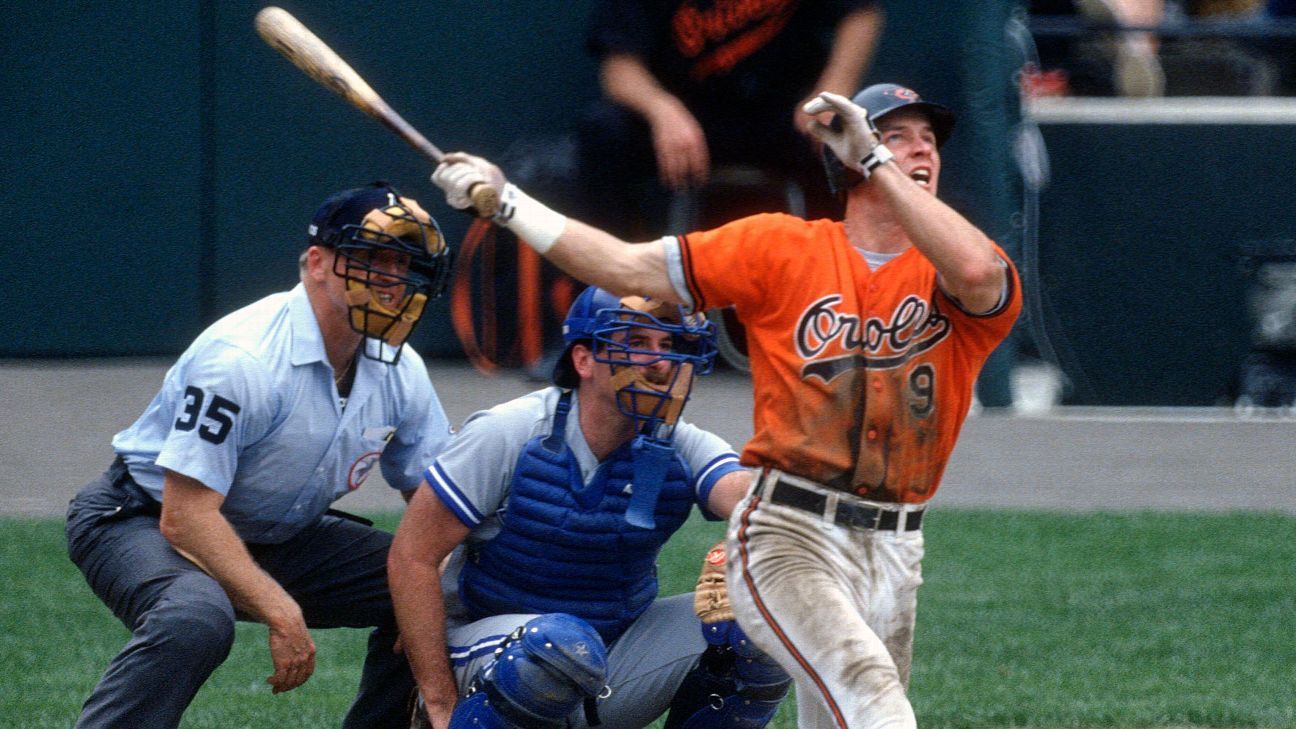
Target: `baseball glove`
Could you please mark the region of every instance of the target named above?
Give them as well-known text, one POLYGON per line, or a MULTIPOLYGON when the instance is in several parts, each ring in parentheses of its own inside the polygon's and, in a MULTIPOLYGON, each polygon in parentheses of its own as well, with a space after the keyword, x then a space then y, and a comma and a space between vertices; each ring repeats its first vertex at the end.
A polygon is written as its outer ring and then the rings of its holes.
POLYGON ((735 617, 730 605, 727 593, 725 575, 726 553, 723 540, 710 549, 703 562, 701 571, 695 588, 694 599, 694 609, 703 624, 708 625, 728 621, 733 621, 735 617))

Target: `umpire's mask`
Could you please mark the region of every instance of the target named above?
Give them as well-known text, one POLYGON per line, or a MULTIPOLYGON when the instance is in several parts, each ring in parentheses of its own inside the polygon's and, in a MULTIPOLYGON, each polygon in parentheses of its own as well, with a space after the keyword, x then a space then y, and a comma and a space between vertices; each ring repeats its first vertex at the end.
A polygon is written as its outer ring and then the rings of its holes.
POLYGON ((376 182, 367 187, 351 189, 332 196, 318 210, 309 228, 308 245, 320 245, 335 249, 334 273, 345 279, 352 329, 379 342, 362 349, 369 358, 395 363, 399 359, 403 345, 422 316, 427 302, 443 293, 449 278, 451 255, 436 221, 412 199, 404 197, 386 183, 376 182))

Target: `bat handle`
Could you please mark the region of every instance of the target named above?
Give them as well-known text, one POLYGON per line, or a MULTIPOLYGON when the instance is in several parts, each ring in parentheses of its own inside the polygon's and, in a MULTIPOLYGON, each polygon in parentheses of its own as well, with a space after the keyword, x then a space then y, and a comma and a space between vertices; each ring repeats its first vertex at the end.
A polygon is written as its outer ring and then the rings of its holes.
POLYGON ((483 218, 492 218, 499 209, 499 191, 485 183, 479 182, 470 187, 469 196, 477 216, 483 218))

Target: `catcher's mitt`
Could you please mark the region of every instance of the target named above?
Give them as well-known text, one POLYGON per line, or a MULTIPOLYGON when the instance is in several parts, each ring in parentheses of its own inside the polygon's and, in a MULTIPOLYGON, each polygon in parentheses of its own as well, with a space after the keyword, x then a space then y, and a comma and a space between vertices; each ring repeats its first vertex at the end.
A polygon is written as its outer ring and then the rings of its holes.
POLYGON ((694 609, 703 624, 707 625, 735 619, 727 594, 725 575, 726 553, 723 539, 709 551, 704 559, 699 577, 695 587, 694 602, 694 609))

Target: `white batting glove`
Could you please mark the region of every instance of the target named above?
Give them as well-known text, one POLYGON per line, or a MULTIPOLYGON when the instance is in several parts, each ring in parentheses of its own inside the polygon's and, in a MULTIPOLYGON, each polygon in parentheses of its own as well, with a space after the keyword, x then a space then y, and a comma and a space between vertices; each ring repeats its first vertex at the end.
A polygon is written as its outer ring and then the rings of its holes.
POLYGON ((501 170, 486 159, 460 152, 446 155, 431 176, 431 181, 445 192, 447 203, 452 207, 463 210, 472 207, 472 201, 469 194, 476 184, 485 184, 496 190, 502 190, 507 181, 501 170))
POLYGON ((825 112, 834 112, 840 124, 826 125, 814 119, 808 125, 806 130, 831 149, 847 168, 860 172, 867 178, 872 169, 892 158, 891 151, 881 144, 877 128, 869 118, 867 110, 845 97, 831 92, 822 92, 801 107, 806 114, 815 115, 825 112))
POLYGON ((565 230, 567 218, 532 198, 508 180, 497 166, 482 158, 459 152, 446 155, 431 176, 431 181, 444 191, 449 205, 458 209, 472 208, 471 192, 476 184, 486 184, 499 192, 499 206, 491 220, 508 229, 542 255, 546 254, 565 230))

